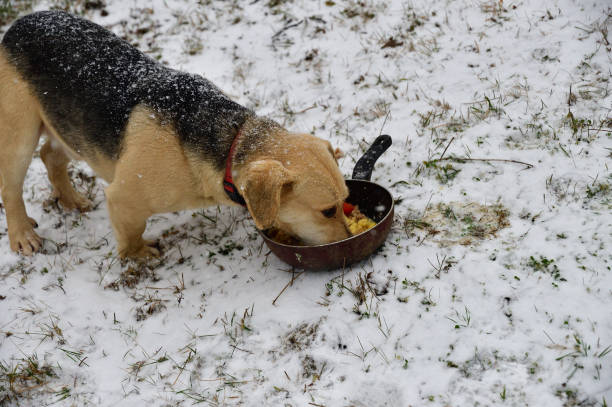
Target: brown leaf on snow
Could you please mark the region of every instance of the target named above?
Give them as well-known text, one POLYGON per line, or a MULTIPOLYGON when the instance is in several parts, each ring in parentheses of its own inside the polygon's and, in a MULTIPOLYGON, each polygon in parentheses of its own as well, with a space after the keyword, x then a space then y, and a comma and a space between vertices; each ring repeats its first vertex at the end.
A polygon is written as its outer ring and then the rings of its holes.
POLYGON ((390 37, 384 44, 381 48, 383 49, 388 48, 392 48, 397 47, 403 45, 403 42, 398 41, 396 40, 392 37, 390 37))

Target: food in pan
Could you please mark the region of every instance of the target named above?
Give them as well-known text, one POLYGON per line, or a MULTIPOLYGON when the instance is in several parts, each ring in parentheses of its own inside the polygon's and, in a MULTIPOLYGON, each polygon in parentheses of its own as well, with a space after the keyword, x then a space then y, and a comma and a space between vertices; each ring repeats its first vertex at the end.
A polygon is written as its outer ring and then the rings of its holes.
POLYGON ((350 214, 346 216, 347 221, 347 225, 352 235, 356 235, 364 232, 370 229, 376 225, 376 222, 375 222, 359 211, 358 207, 354 207, 350 214))

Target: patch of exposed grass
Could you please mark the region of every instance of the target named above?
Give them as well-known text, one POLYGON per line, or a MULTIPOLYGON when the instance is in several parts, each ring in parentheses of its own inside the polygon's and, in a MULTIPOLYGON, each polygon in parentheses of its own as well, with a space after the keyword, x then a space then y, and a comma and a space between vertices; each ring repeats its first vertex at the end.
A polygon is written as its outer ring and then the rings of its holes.
POLYGON ((105 288, 110 288, 116 291, 123 287, 126 288, 134 288, 141 282, 146 280, 156 282, 161 279, 156 275, 155 270, 144 264, 133 264, 122 270, 118 278, 105 286, 105 288))
POLYGON ((251 321, 254 311, 254 305, 250 308, 245 308, 241 316, 234 311, 229 317, 225 312, 223 317, 218 319, 215 323, 219 322, 223 327, 225 336, 229 339, 229 346, 233 349, 232 353, 236 350, 248 353, 251 352, 241 347, 247 335, 252 332, 251 321))
POLYGON ((142 321, 153 315, 162 311, 166 309, 164 301, 158 298, 154 298, 149 296, 145 301, 143 305, 136 308, 136 321, 142 321))
POLYGON ((0 5, 0 25, 4 25, 16 18, 19 13, 17 6, 13 1, 9 0, 1 0, 0 5))
POLYGON ((455 168, 451 163, 442 164, 434 160, 429 161, 423 161, 424 168, 429 170, 429 172, 434 174, 435 178, 442 184, 444 185, 449 183, 456 178, 456 177, 461 171, 461 169, 455 168))
MULTIPOLYGON (((497 24, 501 25, 503 21, 509 21, 508 9, 504 5, 504 0, 488 0, 480 2, 480 8, 483 13, 487 16, 487 20, 497 24)), ((509 7, 516 10, 517 4, 513 4, 509 7)))
POLYGON ((71 13, 81 15, 87 15, 97 11, 103 16, 107 16, 108 12, 106 9, 106 0, 50 0, 50 9, 58 9, 70 12, 71 13))
POLYGON ((343 3, 345 4, 341 12, 342 16, 351 19, 358 17, 360 17, 363 23, 367 22, 375 18, 377 14, 377 9, 380 4, 384 5, 385 3, 375 4, 377 2, 368 2, 360 0, 350 0, 343 3))
POLYGON ((561 276, 561 272, 556 264, 554 259, 549 259, 545 257, 540 255, 538 259, 531 255, 527 263, 527 266, 536 272, 539 272, 551 275, 555 281, 561 281, 565 282, 567 280, 561 276))
POLYGON ((192 36, 186 38, 183 44, 183 51, 187 54, 191 56, 196 55, 201 53, 204 47, 203 43, 201 39, 195 32, 192 36))
POLYGON ((594 183, 590 185, 587 185, 586 190, 586 199, 592 199, 598 197, 604 197, 610 194, 611 191, 610 184, 606 182, 600 182, 598 183, 594 183))
POLYGON ((303 323, 290 330, 282 339, 284 352, 300 351, 310 346, 315 340, 318 334, 319 326, 320 322, 310 324, 303 323))
POLYGON ((15 403, 19 404, 19 400, 28 400, 33 394, 44 391, 44 386, 57 376, 53 367, 39 360, 37 355, 33 354, 14 363, 0 362, 0 405, 15 403))
POLYGON ((466 328, 470 326, 472 319, 470 310, 464 305, 464 311, 460 312, 454 309, 454 315, 450 316, 445 317, 453 323, 455 329, 466 328))
POLYGON ((468 120, 472 118, 472 116, 478 121, 483 121, 491 117, 495 117, 499 118, 504 112, 501 106, 503 99, 500 95, 496 95, 494 94, 490 97, 484 94, 484 98, 485 99, 469 103, 467 116, 468 120))
POLYGON ((494 237, 498 231, 510 225, 508 219, 509 211, 500 204, 486 205, 480 205, 476 203, 465 203, 452 202, 448 203, 440 203, 433 207, 429 208, 421 219, 407 223, 405 227, 418 227, 428 233, 424 239, 429 237, 443 246, 456 244, 467 245, 474 244, 481 240, 494 237))

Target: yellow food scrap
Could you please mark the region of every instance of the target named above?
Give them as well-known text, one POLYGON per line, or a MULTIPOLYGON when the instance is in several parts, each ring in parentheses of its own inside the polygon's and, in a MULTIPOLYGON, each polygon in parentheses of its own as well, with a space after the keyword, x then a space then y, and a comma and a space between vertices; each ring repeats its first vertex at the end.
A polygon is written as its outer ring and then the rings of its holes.
POLYGON ((353 235, 357 235, 370 229, 376 225, 376 222, 362 214, 356 207, 347 218, 347 225, 350 231, 353 235))

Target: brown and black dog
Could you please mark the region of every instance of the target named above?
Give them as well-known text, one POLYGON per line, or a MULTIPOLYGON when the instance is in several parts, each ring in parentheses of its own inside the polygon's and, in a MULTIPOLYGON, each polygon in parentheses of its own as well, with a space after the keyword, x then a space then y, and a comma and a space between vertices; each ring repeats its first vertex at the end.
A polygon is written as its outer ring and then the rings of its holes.
POLYGON ((313 245, 332 242, 349 236, 341 208, 348 191, 329 142, 310 135, 290 133, 271 120, 256 116, 252 111, 234 102, 203 77, 170 69, 163 66, 102 27, 84 19, 60 11, 44 11, 28 15, 16 21, 4 35, 0 49, 0 185, 6 216, 11 249, 29 256, 41 247, 41 239, 33 230, 37 223, 27 215, 22 195, 23 181, 41 134, 49 136, 40 152, 56 197, 65 209, 88 210, 90 202, 74 190, 66 170, 71 158, 85 160, 97 174, 109 183, 105 192, 120 257, 145 257, 159 254, 153 243, 142 239, 147 220, 152 214, 244 201, 258 229, 276 227, 313 245))

